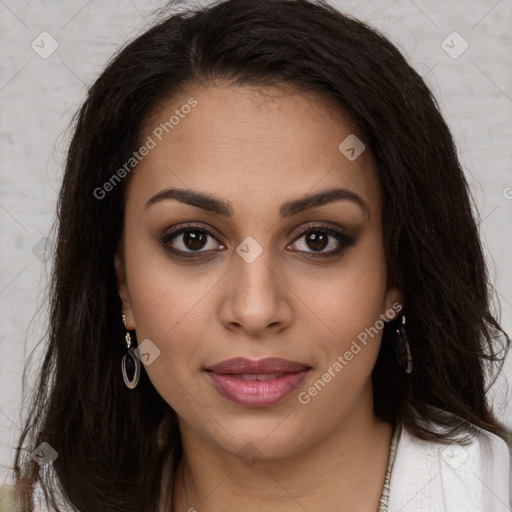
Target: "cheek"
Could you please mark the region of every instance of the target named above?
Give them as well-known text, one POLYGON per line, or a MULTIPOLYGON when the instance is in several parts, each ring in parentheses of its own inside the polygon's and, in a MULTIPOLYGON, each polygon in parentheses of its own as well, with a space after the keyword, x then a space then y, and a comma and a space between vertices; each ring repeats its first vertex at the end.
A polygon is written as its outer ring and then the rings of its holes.
POLYGON ((317 349, 318 366, 304 387, 301 404, 308 403, 312 410, 335 422, 357 404, 367 386, 379 352, 384 324, 380 317, 385 311, 386 286, 387 282, 385 259, 378 237, 367 237, 344 262, 325 285, 326 294, 312 294, 313 303, 311 307, 329 328, 317 349), (333 409, 328 404, 337 404, 333 409))
POLYGON ((131 250, 126 256, 126 268, 128 287, 136 324, 137 332, 143 333, 145 337, 153 337, 163 343, 175 339, 174 332, 190 325, 198 326, 197 319, 209 298, 208 293, 215 285, 219 277, 212 272, 205 271, 196 266, 177 263, 168 256, 162 247, 146 233, 137 234, 136 230, 127 245, 131 242, 131 250))
POLYGON ((353 409, 363 395, 368 398, 367 393, 372 371, 379 353, 384 323, 380 317, 385 312, 384 305, 386 286, 386 276, 384 266, 375 261, 373 266, 367 267, 363 264, 370 262, 360 260, 360 272, 356 270, 359 264, 352 267, 353 272, 340 276, 329 289, 328 297, 322 300, 316 299, 313 308, 320 312, 323 323, 328 326, 328 333, 317 347, 318 365, 308 381, 303 388, 299 400, 313 416, 317 414, 323 417, 326 425, 330 425, 339 421, 348 411, 353 409))
POLYGON ((168 401, 168 397, 183 395, 183 386, 186 381, 190 381, 190 373, 199 372, 203 361, 199 359, 201 352, 201 346, 208 337, 207 328, 212 325, 206 317, 212 306, 209 292, 219 280, 207 273, 199 274, 190 269, 186 270, 180 269, 169 261, 162 262, 161 254, 157 258, 155 250, 134 249, 126 259, 127 278, 131 303, 136 325, 136 332, 138 344, 147 338, 158 347, 160 354, 150 365, 144 367, 156 389, 168 401))
POLYGON ((324 292, 311 294, 311 308, 326 324, 336 340, 335 344, 338 351, 343 349, 367 329, 374 326, 386 309, 386 298, 387 282, 386 263, 381 243, 378 237, 367 236, 351 253, 347 253, 347 257, 339 267, 329 275, 329 280, 324 282, 324 292))
POLYGON ((170 406, 186 419, 190 414, 193 419, 190 397, 200 396, 201 390, 199 377, 203 362, 200 357, 204 348, 204 340, 208 338, 205 330, 208 323, 200 306, 204 307, 204 293, 189 292, 187 287, 176 278, 170 280, 161 274, 157 280, 146 279, 141 294, 133 302, 138 342, 148 338, 158 347, 160 354, 151 364, 144 367, 155 389, 170 406))

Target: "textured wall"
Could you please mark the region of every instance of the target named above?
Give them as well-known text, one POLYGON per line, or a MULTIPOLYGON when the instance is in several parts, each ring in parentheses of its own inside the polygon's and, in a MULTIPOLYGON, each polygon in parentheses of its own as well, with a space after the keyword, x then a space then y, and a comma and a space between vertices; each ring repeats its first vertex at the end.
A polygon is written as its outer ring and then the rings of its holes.
MULTIPOLYGON (((1 145, 0 202, 1 253, 0 276, 0 391, 0 483, 6 478, 20 422, 21 379, 25 359, 40 337, 44 324, 44 286, 48 270, 45 260, 45 240, 52 225, 57 191, 62 174, 64 154, 69 135, 66 130, 86 91, 114 51, 127 40, 142 32, 151 21, 153 10, 165 4, 161 1, 149 0, 71 0, 47 1, 0 0, 1 65, 0 70, 1 145)), ((420 0, 386 0, 371 2, 337 0, 331 2, 345 12, 365 20, 380 29, 398 45, 433 90, 455 137, 482 219, 480 226, 494 280, 501 300, 503 325, 508 332, 512 332, 512 271, 511 264, 512 236, 512 143, 512 34, 512 2, 508 0, 454 0, 447 2, 420 0)), ((495 386, 498 413, 512 426, 512 407, 506 407, 505 380, 504 375, 495 386)), ((508 377, 512 376, 512 364, 510 356, 506 368, 508 377)), ((35 353, 35 363, 42 353, 41 346, 35 353)))

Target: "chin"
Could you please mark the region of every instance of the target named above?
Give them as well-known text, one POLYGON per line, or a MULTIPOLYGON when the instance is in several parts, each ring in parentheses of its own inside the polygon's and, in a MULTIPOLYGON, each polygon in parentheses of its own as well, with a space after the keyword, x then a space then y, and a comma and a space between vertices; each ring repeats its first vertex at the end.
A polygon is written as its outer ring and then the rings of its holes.
POLYGON ((314 444, 316 440, 322 438, 322 433, 306 430, 304 418, 301 420, 297 418, 292 419, 292 415, 284 414, 278 418, 266 419, 253 419, 241 418, 237 421, 228 420, 218 422, 225 426, 230 425, 225 431, 222 427, 206 434, 216 444, 226 451, 242 459, 248 459, 253 462, 277 460, 295 456, 314 444))

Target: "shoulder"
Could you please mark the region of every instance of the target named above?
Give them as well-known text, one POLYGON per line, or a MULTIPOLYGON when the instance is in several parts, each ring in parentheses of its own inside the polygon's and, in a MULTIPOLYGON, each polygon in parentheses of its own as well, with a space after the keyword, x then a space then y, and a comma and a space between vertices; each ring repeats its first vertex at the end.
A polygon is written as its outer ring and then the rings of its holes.
MULTIPOLYGON (((18 512, 20 504, 15 495, 15 488, 13 484, 5 484, 0 486, 0 512, 18 512)), ((34 504, 33 512, 51 512, 55 509, 48 507, 44 499, 44 496, 42 488, 39 482, 34 486, 33 501, 33 506, 34 504)), ((59 495, 58 500, 59 506, 66 507, 59 495)), ((60 509, 65 511, 65 508, 60 509)))
MULTIPOLYGON (((510 458, 509 449, 503 438, 470 424, 464 433, 468 436, 467 444, 452 443, 448 445, 439 442, 422 440, 416 437, 403 426, 397 448, 390 483, 389 512, 400 510, 404 512, 425 512, 434 510, 438 512, 459 512, 471 510, 473 512, 510 512, 510 458)), ((441 426, 431 425, 436 431, 441 432, 441 426)))
POLYGON ((14 495, 14 486, 8 485, 7 484, 0 487, 0 511, 5 512, 16 512, 16 503, 14 495))

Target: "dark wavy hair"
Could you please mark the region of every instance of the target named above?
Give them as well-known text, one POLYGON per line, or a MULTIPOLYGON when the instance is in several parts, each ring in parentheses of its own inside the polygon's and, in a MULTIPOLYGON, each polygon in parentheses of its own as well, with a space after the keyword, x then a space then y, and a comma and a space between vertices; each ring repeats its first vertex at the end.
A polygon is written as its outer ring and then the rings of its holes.
POLYGON ((61 494, 71 507, 84 512, 154 512, 162 502, 164 474, 171 502, 173 477, 182 452, 176 413, 160 396, 143 370, 138 387, 130 391, 123 383, 120 361, 126 350, 113 261, 123 230, 124 194, 129 177, 100 200, 94 194, 140 146, 145 126, 159 104, 195 86, 223 83, 245 86, 293 85, 300 93, 314 92, 334 101, 343 113, 355 123, 375 161, 383 203, 383 229, 389 278, 402 290, 415 371, 407 376, 397 362, 392 322, 385 327, 380 351, 373 374, 375 414, 387 421, 401 420, 417 437, 445 442, 457 440, 470 423, 507 439, 508 431, 494 414, 487 397, 488 380, 499 373, 510 344, 493 311, 494 293, 489 281, 470 192, 450 132, 428 87, 393 44, 371 27, 340 12, 322 0, 228 0, 205 7, 173 12, 173 3, 160 12, 157 23, 118 52, 90 88, 86 100, 76 114, 58 206, 58 233, 50 293, 50 313, 46 352, 39 371, 38 384, 16 452, 14 474, 23 512, 32 510, 32 490, 38 484, 49 500, 61 494), (48 475, 28 454, 44 441, 59 453, 48 475), (446 426, 446 433, 435 432, 429 422, 446 426))

